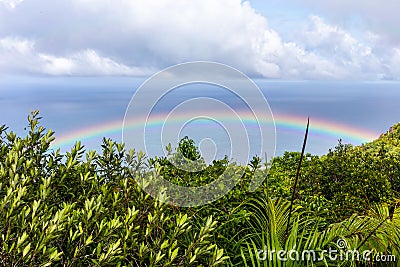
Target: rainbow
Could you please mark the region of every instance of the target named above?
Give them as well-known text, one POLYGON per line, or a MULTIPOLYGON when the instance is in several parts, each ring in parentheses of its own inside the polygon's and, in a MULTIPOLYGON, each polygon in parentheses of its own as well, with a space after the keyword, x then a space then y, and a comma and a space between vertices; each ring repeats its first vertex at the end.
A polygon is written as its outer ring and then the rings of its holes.
MULTIPOLYGON (((310 137, 314 136, 333 140, 342 139, 346 142, 356 144, 360 144, 374 140, 380 135, 378 133, 355 127, 349 125, 317 118, 310 118, 310 137)), ((123 124, 123 119, 90 126, 79 129, 60 135, 56 135, 56 139, 52 144, 52 148, 64 148, 72 145, 78 140, 83 142, 92 140, 100 137, 121 136, 123 124)), ((286 114, 273 114, 278 135, 280 131, 284 132, 304 133, 307 118, 305 117, 286 114)), ((162 127, 166 116, 154 116, 147 122, 147 127, 162 127)), ((138 128, 143 127, 141 119, 136 121, 129 121, 125 123, 125 127, 134 128, 138 128)), ((244 118, 240 116, 244 123, 250 123, 257 125, 254 117, 247 115, 244 118)), ((180 117, 174 118, 172 122, 182 122, 180 117)))
MULTIPOLYGON (((332 139, 338 140, 339 138, 352 143, 356 144, 360 144, 372 141, 378 138, 380 134, 379 133, 341 123, 329 121, 310 117, 310 136, 315 136, 332 139)), ((304 133, 307 120, 307 118, 299 116, 283 114, 279 114, 274 116, 277 129, 292 132, 300 132, 304 133)))

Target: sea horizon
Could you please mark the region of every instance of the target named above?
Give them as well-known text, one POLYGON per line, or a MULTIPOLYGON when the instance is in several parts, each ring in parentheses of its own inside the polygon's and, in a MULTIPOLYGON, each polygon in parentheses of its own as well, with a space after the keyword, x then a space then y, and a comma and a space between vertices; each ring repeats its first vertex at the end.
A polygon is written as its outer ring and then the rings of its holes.
MULTIPOLYGON (((400 96, 397 82, 381 81, 377 82, 355 81, 281 81, 257 78, 253 79, 269 103, 276 127, 276 155, 282 155, 284 151, 300 151, 307 119, 310 116, 310 134, 306 151, 312 154, 323 155, 337 144, 340 138, 342 142, 357 145, 371 141, 388 130, 390 126, 400 121, 400 110, 396 101, 400 96)), ((22 135, 27 122, 26 118, 30 111, 39 109, 43 127, 54 129, 56 139, 52 147, 65 151, 71 148, 75 141, 82 141, 87 150, 99 149, 102 137, 111 138, 117 142, 121 142, 122 125, 126 109, 135 92, 148 77, 42 77, 31 77, 24 79, 4 79, 0 82, 2 89, 0 112, 0 124, 6 124, 12 130, 22 135)), ((185 89, 175 95, 189 98, 201 95, 208 97, 215 97, 215 89, 204 87, 185 89)), ((220 152, 217 156, 221 157, 226 149, 223 143, 218 144, 220 152)), ((224 99, 223 94, 219 96, 223 101, 230 102, 229 96, 224 99)), ((206 128, 204 120, 201 124, 206 128)), ((200 127, 200 124, 192 127, 200 127)))

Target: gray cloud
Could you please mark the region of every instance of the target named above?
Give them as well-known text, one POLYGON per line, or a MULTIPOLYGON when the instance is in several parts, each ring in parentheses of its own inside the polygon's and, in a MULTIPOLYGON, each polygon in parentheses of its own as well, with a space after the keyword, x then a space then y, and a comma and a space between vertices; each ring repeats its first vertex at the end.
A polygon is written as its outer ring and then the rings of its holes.
POLYGON ((146 1, 142 0, 131 1, 127 0, 110 1, 104 0, 28 0, 18 3, 14 0, 0 7, 0 72, 44 73, 54 75, 144 75, 161 68, 184 61, 201 60, 217 61, 231 65, 251 75, 275 78, 294 79, 340 79, 363 78, 370 79, 389 78, 396 79, 400 77, 400 70, 396 67, 400 62, 399 49, 395 46, 387 47, 381 36, 367 32, 365 39, 359 40, 338 25, 331 25, 318 16, 311 16, 303 27, 294 28, 292 38, 284 41, 278 32, 268 26, 267 19, 255 11, 249 3, 238 0, 179 0, 175 1, 161 0, 146 1))

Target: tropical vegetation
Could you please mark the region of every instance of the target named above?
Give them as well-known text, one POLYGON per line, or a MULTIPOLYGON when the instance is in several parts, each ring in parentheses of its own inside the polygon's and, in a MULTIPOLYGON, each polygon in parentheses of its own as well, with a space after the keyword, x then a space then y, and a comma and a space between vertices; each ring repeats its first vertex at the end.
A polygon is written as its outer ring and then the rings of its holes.
POLYGON ((400 124, 394 126, 377 140, 360 146, 339 143, 325 155, 318 156, 300 152, 288 152, 274 159, 272 164, 262 163, 262 159, 255 156, 248 166, 238 166, 225 157, 206 166, 193 140, 186 137, 180 141, 175 151, 168 147, 170 158, 162 157, 149 158, 142 151, 126 150, 123 144, 104 138, 101 151, 86 151, 79 141, 66 154, 51 148, 55 133, 41 126, 39 114, 36 110, 29 115, 26 136, 20 137, 5 126, 0 126, 0 266, 398 266, 400 257, 400 124), (240 180, 230 192, 216 201, 203 206, 187 207, 176 206, 168 200, 168 191, 160 191, 155 199, 144 191, 149 181, 162 177, 180 186, 201 186, 216 180, 229 167, 241 172, 240 180), (172 163, 182 161, 182 156, 204 166, 197 173, 183 169, 172 163), (263 180, 261 186, 252 192, 248 189, 254 179, 263 180))

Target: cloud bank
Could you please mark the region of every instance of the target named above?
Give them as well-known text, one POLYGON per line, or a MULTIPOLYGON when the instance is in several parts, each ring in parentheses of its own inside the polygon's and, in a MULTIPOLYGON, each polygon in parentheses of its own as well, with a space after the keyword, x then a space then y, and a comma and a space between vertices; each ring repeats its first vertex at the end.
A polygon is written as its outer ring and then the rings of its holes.
POLYGON ((251 7, 250 3, 237 0, 178 0, 174 1, 160 0, 115 0, 60 0, 56 1, 44 0, 1 0, 0 9, 0 73, 19 73, 61 75, 148 75, 159 69, 182 62, 197 60, 209 60, 228 64, 252 76, 287 79, 400 79, 400 47, 393 43, 388 43, 385 36, 368 31, 356 37, 337 24, 330 24, 320 16, 312 15, 306 19, 302 25, 297 25, 289 39, 283 39, 279 32, 268 25, 267 19, 251 7))
POLYGON ((366 1, 362 0, 326 0, 322 1, 304 0, 294 0, 298 3, 311 8, 316 12, 321 13, 331 18, 335 18, 339 21, 343 22, 350 18, 355 16, 362 19, 362 23, 369 29, 377 33, 389 41, 400 44, 400 33, 398 25, 400 25, 400 16, 397 14, 400 9, 400 1, 396 0, 370 0, 366 1))
POLYGON ((11 74, 16 73, 33 74, 37 73, 55 75, 130 75, 134 76, 147 75, 155 71, 149 69, 130 67, 116 62, 109 58, 100 56, 94 51, 90 49, 74 53, 66 57, 57 56, 39 52, 35 48, 35 42, 30 40, 13 38, 4 38, 0 40, 0 68, 3 72, 11 74))

